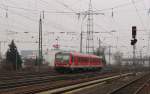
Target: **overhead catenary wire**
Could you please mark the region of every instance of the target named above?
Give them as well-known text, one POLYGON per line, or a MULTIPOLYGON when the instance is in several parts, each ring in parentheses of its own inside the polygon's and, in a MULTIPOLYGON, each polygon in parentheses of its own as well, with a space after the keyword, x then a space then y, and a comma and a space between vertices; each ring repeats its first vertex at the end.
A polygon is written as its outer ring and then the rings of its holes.
MULTIPOLYGON (((98 10, 100 9, 94 10, 97 11, 106 11, 114 9, 116 9, 129 6, 133 4, 130 2, 128 3, 124 3, 113 7, 102 9, 98 10)), ((142 1, 143 0, 136 0, 135 3, 138 3, 142 1)))
MULTIPOLYGON (((34 22, 38 22, 38 19, 34 19, 30 17, 24 15, 16 11, 10 10, 9 11, 9 12, 14 14, 15 15, 20 16, 30 21, 34 22)), ((0 8, 4 10, 6 9, 2 7, 1 7, 0 8)), ((56 29, 58 29, 57 27, 56 29)), ((44 12, 45 12, 45 11, 44 10, 44 12)), ((48 24, 47 23, 47 25, 48 25, 48 24)), ((51 26, 51 25, 50 24, 50 26, 51 26)), ((54 28, 55 28, 55 27, 54 26, 54 28)), ((61 30, 62 30, 62 29, 61 28, 61 30)), ((63 31, 64 31, 64 30, 63 29, 63 31)))
POLYGON ((136 1, 132 0, 131 1, 134 7, 138 17, 139 17, 140 22, 143 27, 145 28, 145 26, 143 22, 142 17, 141 17, 137 8, 135 4, 135 2, 136 1))
MULTIPOLYGON (((22 8, 18 7, 20 8, 17 7, 5 5, 3 3, 3 6, 8 6, 6 7, 11 8, 15 9, 13 8, 25 11, 33 11, 35 13, 33 14, 37 14, 42 11, 32 9, 22 8)), ((29 20, 36 22, 39 20, 37 19, 33 19, 27 16, 23 15, 18 12, 13 11, 14 14, 19 16, 21 16, 29 20), (16 13, 14 13, 14 12, 15 12, 16 13)), ((68 13, 71 14, 69 13, 76 14, 73 12, 64 12, 50 11, 44 11, 44 13, 53 13, 64 14, 68 13)), ((4 8, 2 7, 1 7, 2 9, 4 8)), ((11 11, 12 13, 12 10, 11 11)), ((56 27, 56 29, 57 29, 57 28, 56 27)))
MULTIPOLYGON (((75 12, 59 12, 59 11, 45 11, 46 13, 56 13, 57 14, 58 13, 58 14, 74 14, 75 12)), ((35 13, 39 12, 39 10, 38 11, 37 10, 35 11, 31 9, 32 10, 31 12, 33 11, 35 13)), ((29 10, 28 9, 26 10, 26 8, 25 8, 25 11, 30 11, 30 9, 29 10)), ((21 7, 20 10, 24 10, 24 8, 22 9, 21 7)), ((121 6, 116 8, 120 8, 121 6)), ((18 7, 16 7, 16 10, 18 7)), ((20 16, 22 16, 21 14, 20 16)), ((63 4, 62 4, 63 5, 63 4)), ((64 6, 65 6, 65 5, 64 6)), ((68 6, 67 6, 68 7, 68 6)), ((9 7, 10 8, 10 7, 9 7)), ((12 7, 11 7, 12 8, 12 7)), ((14 7, 13 8, 14 8, 14 7)), ((68 9, 69 9, 69 8, 68 9)))
MULTIPOLYGON (((74 14, 74 12, 63 12, 51 11, 44 11, 46 14, 46 12, 49 13, 57 13, 64 14, 69 13, 70 14, 74 14)), ((12 6, 6 6, 10 8, 14 8, 21 9, 27 11, 36 11, 37 13, 37 10, 29 9, 24 8, 20 8, 12 6)), ((69 6, 67 6, 61 2, 61 4, 70 9, 69 6)), ((28 19, 33 20, 28 17, 25 17, 28 19)), ((115 7, 114 8, 120 7, 122 5, 115 7)), ((47 3, 46 0, 45 2, 47 3)), ((45 0, 42 0, 43 1, 45 0)), ((60 3, 60 2, 59 1, 59 3, 60 3)), ((39 11, 38 10, 38 12, 39 12, 39 11)), ((17 13, 17 15, 18 15, 18 14, 17 13)), ((19 13, 19 15, 20 15, 20 14, 19 13)), ((24 15, 23 14, 23 16, 24 16, 24 15)), ((41 0, 40 0, 40 1, 41 1, 41 0)))
MULTIPOLYGON (((50 11, 43 11, 46 13, 52 13, 65 14, 74 14, 75 12, 64 12, 50 11)), ((36 11, 40 12, 38 10, 28 9, 24 8, 20 8, 12 6, 8 6, 6 7, 12 8, 21 9, 22 10, 29 11, 33 11, 38 12, 36 11)), ((69 8, 70 10, 69 6, 64 4, 61 2, 62 3, 58 2, 67 8, 69 8)), ((120 7, 122 5, 118 5, 120 6, 114 7, 115 8, 120 7)), ((25 17, 28 19, 33 20, 28 17, 25 17)), ((47 3, 46 0, 45 3, 47 3)), ((124 5, 126 5, 125 3, 124 5)), ((75 10, 73 10, 71 9, 73 11, 75 10)), ((42 0, 43 1, 45 0, 42 0)), ((23 16, 24 16, 24 15, 23 14, 23 16)), ((40 0, 40 1, 41 1, 41 0, 40 0)))
MULTIPOLYGON (((8 11, 16 15, 21 16, 31 21, 37 21, 33 19, 21 14, 18 12, 11 10, 8 11)), ((1 7, 0 8, 4 10, 6 9, 2 7, 1 7)))
MULTIPOLYGON (((0 8, 6 9, 2 7, 6 7, 7 6, 9 8, 14 9, 18 9, 24 11, 32 12, 34 14, 40 14, 38 13, 42 11, 40 10, 30 9, 28 8, 18 7, 7 5, 0 4, 0 6, 3 6, 0 8)), ((50 11, 46 10, 43 12, 48 13, 52 13, 61 14, 65 13, 63 14, 75 14, 75 12, 71 12, 65 11, 67 12, 63 11, 58 11, 52 10, 50 11)))
MULTIPOLYGON (((72 11, 61 11, 51 10, 53 9, 49 10, 45 10, 45 13, 53 13, 60 14, 58 13, 62 14, 64 13, 65 14, 72 14, 79 13, 77 12, 71 8, 70 9, 69 5, 67 5, 64 3, 58 0, 57 1, 57 2, 64 6, 66 8, 72 11)), ((20 7, 13 6, 1 4, 0 5, 1 6, 7 7, 6 6, 9 8, 17 9, 25 11, 29 11, 36 14, 42 11, 40 10, 32 9, 20 7)), ((92 12, 105 11, 110 10, 123 7, 126 7, 132 4, 133 3, 125 3, 117 6, 116 6, 104 9, 99 10, 95 10, 92 12)), ((142 1, 140 0, 135 1, 134 3, 138 3, 142 1)), ((39 0, 42 1, 48 4, 48 2, 43 0, 39 0)))
POLYGON ((59 0, 53 0, 59 3, 65 7, 66 8, 74 12, 74 13, 78 13, 76 11, 71 8, 71 7, 64 3, 59 0))
MULTIPOLYGON (((61 13, 70 14, 74 13, 72 14, 78 13, 74 10, 68 5, 58 0, 53 0, 63 6, 65 8, 72 11, 67 12, 61 11, 63 12, 59 11, 45 11, 48 13, 61 13)), ((41 1, 45 3, 45 4, 49 4, 50 3, 44 0, 39 0, 41 1)))
MULTIPOLYGON (((133 4, 133 2, 132 3, 127 3, 127 4, 120 5, 112 8, 109 8, 105 10, 111 10, 115 8, 118 8, 118 7, 124 7, 133 4)), ((142 22, 142 18, 140 16, 138 12, 137 8, 136 8, 136 11, 140 19, 141 24, 144 26, 143 22, 142 22)), ((104 10, 99 10, 99 11, 104 11, 104 10)), ((135 2, 134 2, 135 5, 135 2)), ((114 14, 113 14, 114 17, 114 14)), ((118 24, 117 27, 118 27, 118 24)), ((136 2, 137 3, 137 2, 136 2)), ((136 6, 135 6, 136 7, 136 6)), ((114 12, 114 11, 113 11, 114 12)), ((145 28, 145 27, 144 28, 145 28)))
MULTIPOLYGON (((13 7, 12 6, 6 6, 11 8, 17 8, 17 9, 21 9, 26 11, 37 11, 37 10, 26 9, 26 8, 18 8, 18 7, 14 7, 14 6, 13 7)), ((62 13, 63 14, 63 13, 74 13, 74 12, 56 12, 56 11, 44 11, 49 13, 62 13)), ((66 5, 62 3, 61 4, 63 4, 66 7, 70 9, 69 6, 66 5)), ((29 17, 28 18, 26 17, 27 19, 30 19, 29 17)), ((72 11, 75 11, 71 9, 72 11)), ((45 1, 46 3, 48 3, 45 1)), ((44 1, 44 0, 41 0, 44 1)), ((60 2, 59 3, 60 3, 60 2)))

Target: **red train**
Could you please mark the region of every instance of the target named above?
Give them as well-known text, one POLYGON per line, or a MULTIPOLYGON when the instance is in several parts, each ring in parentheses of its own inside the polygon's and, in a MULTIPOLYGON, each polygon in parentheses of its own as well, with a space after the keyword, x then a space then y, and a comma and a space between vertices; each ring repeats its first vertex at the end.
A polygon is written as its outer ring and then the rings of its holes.
POLYGON ((55 64, 54 62, 55 66, 55 69, 59 71, 69 70, 73 71, 74 70, 86 70, 93 69, 91 70, 96 69, 100 69, 106 65, 102 62, 102 58, 99 57, 95 55, 84 54, 72 52, 58 52, 57 54, 56 52, 55 59, 55 64))

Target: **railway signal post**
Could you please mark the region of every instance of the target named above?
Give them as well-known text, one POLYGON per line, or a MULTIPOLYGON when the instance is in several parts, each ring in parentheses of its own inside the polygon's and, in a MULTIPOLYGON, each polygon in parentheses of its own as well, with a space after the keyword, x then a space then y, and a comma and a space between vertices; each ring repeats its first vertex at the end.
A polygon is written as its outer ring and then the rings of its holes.
POLYGON ((136 69, 135 58, 136 56, 135 55, 136 45, 135 44, 137 43, 136 34, 136 30, 137 32, 136 26, 132 26, 132 35, 131 44, 133 47, 133 64, 135 73, 136 73, 136 69))

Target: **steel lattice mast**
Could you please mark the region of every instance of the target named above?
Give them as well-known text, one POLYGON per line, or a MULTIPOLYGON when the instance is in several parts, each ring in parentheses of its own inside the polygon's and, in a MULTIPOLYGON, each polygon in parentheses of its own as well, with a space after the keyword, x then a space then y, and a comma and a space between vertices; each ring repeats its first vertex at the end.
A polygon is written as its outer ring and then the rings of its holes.
MULTIPOLYGON (((94 53, 94 40, 93 38, 94 34, 93 36, 94 30, 94 24, 93 15, 104 15, 104 13, 100 13, 95 11, 94 12, 92 8, 92 4, 91 0, 90 0, 89 7, 89 9, 88 10, 83 12, 77 13, 75 14, 79 15, 80 18, 80 15, 84 15, 84 19, 86 16, 87 20, 87 31, 86 46, 86 53, 94 53)), ((82 52, 82 33, 83 33, 81 30, 81 39, 80 48, 80 52, 82 52)))
POLYGON ((93 13, 91 0, 90 1, 89 6, 89 10, 87 12, 87 34, 86 47, 86 53, 93 53, 94 51, 94 46, 93 33, 94 32, 93 27, 93 13))
POLYGON ((39 60, 38 65, 39 63, 39 71, 40 69, 40 65, 41 65, 43 60, 42 49, 42 21, 41 16, 40 14, 39 27, 39 60))

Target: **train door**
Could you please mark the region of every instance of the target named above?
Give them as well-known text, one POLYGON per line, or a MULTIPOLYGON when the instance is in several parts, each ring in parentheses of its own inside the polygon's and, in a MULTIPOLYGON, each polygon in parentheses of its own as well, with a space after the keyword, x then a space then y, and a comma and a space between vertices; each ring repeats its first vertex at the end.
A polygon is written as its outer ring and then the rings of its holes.
POLYGON ((77 66, 78 64, 78 57, 76 56, 74 56, 74 65, 77 66))
POLYGON ((73 55, 70 54, 69 64, 70 66, 73 65, 74 60, 73 59, 73 55))

